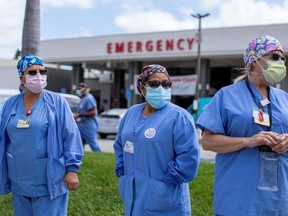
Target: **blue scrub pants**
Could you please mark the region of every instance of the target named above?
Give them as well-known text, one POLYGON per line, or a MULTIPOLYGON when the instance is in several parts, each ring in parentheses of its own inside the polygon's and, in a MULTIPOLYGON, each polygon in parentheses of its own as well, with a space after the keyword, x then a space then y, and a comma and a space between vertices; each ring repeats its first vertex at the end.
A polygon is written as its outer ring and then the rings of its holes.
POLYGON ((68 200, 68 193, 67 193, 56 198, 52 200, 51 199, 49 195, 48 196, 36 197, 29 197, 13 193, 12 192, 12 196, 14 208, 14 216, 66 216, 67 214, 68 200))
POLYGON ((97 133, 96 129, 87 128, 87 125, 86 127, 81 125, 78 125, 82 139, 84 139, 90 146, 92 150, 92 151, 96 151, 100 152, 102 151, 99 144, 98 145, 97 137, 97 133))

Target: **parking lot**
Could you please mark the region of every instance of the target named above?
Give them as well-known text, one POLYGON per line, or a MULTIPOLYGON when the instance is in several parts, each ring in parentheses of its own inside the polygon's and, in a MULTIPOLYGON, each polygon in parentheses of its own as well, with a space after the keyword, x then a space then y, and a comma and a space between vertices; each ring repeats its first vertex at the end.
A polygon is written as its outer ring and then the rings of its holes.
MULTIPOLYGON (((103 152, 112 152, 113 154, 113 145, 115 137, 116 136, 108 136, 107 139, 98 139, 99 144, 101 147, 103 152)), ((215 153, 210 151, 204 151, 201 145, 201 160, 204 161, 209 161, 213 162, 215 159, 215 153)), ((86 144, 85 147, 85 151, 91 151, 90 146, 86 144)))

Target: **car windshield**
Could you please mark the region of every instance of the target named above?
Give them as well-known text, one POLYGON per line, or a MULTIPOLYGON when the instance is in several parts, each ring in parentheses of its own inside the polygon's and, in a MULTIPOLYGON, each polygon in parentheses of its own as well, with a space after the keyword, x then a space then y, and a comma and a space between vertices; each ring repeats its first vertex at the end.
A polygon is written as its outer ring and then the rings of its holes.
POLYGON ((69 108, 70 106, 72 112, 77 112, 78 110, 79 105, 81 100, 80 97, 79 97, 75 95, 63 93, 58 93, 65 98, 69 105, 69 108))
POLYGON ((65 97, 65 98, 67 101, 72 111, 73 112, 77 112, 80 101, 76 99, 76 100, 72 98, 69 98, 65 97))

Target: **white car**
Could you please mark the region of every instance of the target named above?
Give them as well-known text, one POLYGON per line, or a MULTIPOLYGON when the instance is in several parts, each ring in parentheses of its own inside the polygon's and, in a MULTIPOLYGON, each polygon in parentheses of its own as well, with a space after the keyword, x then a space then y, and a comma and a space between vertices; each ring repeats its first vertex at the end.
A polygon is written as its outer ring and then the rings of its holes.
POLYGON ((98 116, 98 120, 99 124, 98 131, 97 131, 101 139, 102 138, 107 138, 108 135, 116 135, 118 131, 120 122, 124 115, 128 109, 126 108, 114 108, 103 112, 98 116))
MULTIPOLYGON (((75 95, 63 93, 57 93, 63 96, 67 101, 70 107, 72 112, 77 112, 80 101, 81 100, 80 97, 79 97, 75 95)), ((8 98, 12 96, 20 93, 21 92, 17 89, 0 89, 0 105, 4 106, 3 105, 8 98)))
POLYGON ((0 89, 0 105, 2 105, 3 107, 3 105, 8 98, 12 96, 20 93, 19 89, 0 89))
POLYGON ((72 112, 75 113, 79 110, 78 109, 81 99, 80 97, 72 94, 62 93, 58 93, 66 99, 70 107, 72 112))

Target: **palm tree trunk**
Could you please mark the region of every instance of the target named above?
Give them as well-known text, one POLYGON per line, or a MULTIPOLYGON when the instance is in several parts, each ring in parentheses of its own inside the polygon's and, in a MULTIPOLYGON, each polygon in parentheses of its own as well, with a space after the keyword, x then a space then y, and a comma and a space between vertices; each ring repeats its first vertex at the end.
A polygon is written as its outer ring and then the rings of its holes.
POLYGON ((26 0, 25 14, 24 21, 22 37, 22 56, 26 54, 40 55, 39 54, 40 34, 40 0, 26 0))

